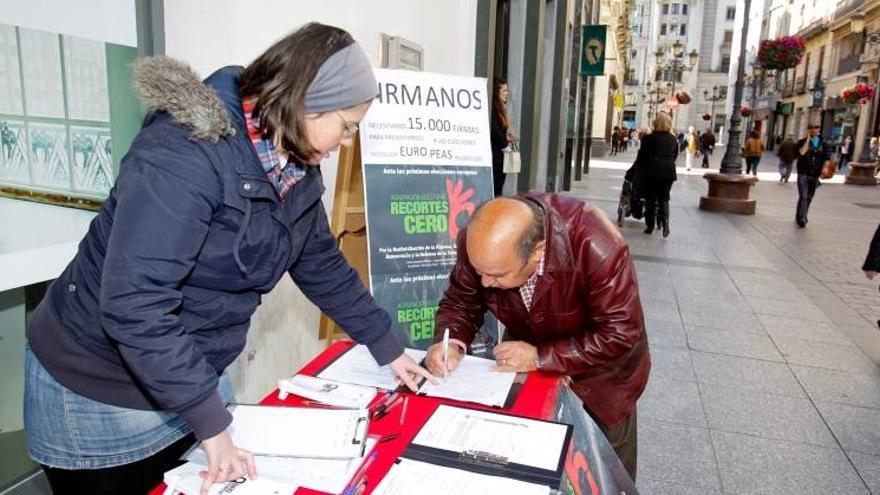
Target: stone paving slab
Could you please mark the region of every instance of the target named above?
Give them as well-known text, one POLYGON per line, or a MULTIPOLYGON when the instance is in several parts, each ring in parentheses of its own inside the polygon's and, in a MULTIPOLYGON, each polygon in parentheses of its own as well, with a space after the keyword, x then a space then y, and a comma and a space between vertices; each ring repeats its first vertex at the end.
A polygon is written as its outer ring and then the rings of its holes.
MULTIPOLYGON (((639 278, 654 369, 640 406, 638 486, 642 493, 799 493, 880 493, 880 372, 880 334, 875 325, 880 312, 877 284, 866 281, 858 269, 877 221, 876 212, 854 203, 880 203, 878 189, 826 184, 819 189, 806 230, 794 226, 793 213, 797 194, 795 184, 777 185, 769 166, 751 193, 759 202, 756 216, 727 215, 700 211, 696 206, 707 188, 701 170, 681 171, 672 191, 671 236, 644 235, 642 223, 629 218, 620 230, 630 247, 639 278)), ((587 199, 614 216, 622 175, 632 157, 619 156, 616 162, 595 162, 586 180, 575 183, 572 194, 587 199)))
POLYGON ((725 493, 822 495, 835 494, 857 495, 869 493, 860 477, 843 453, 838 449, 761 438, 742 434, 712 431, 711 435, 714 451, 718 458, 719 469, 725 493))

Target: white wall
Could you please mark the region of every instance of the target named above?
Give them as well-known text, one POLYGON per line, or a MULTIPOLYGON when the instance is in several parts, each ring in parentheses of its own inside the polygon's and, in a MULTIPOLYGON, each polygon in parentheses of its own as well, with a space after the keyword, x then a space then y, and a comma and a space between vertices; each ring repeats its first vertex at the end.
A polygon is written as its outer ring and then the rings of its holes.
MULTIPOLYGON (((319 2, 300 0, 262 0, 259 9, 246 0, 188 0, 164 2, 166 54, 186 61, 198 72, 204 76, 225 65, 246 65, 274 42, 307 22, 315 21, 346 28, 363 47, 374 66, 379 67, 380 33, 403 37, 424 47, 424 71, 461 75, 473 75, 475 42, 476 0, 453 0, 441 2, 426 0, 327 0, 319 2)), ((246 349, 230 371, 240 401, 256 401, 277 385, 277 379, 295 370, 323 349, 326 343, 317 339, 319 312, 298 290, 288 277, 284 277, 277 287, 265 297, 253 320, 246 349)), ((332 204, 336 172, 336 158, 332 157, 321 164, 327 190, 324 200, 329 211, 332 204)))
POLYGON ((135 0, 30 0, 26 1, 16 0, 0 0, 0 23, 15 25, 74 36, 82 38, 131 46, 137 46, 135 10, 135 0))

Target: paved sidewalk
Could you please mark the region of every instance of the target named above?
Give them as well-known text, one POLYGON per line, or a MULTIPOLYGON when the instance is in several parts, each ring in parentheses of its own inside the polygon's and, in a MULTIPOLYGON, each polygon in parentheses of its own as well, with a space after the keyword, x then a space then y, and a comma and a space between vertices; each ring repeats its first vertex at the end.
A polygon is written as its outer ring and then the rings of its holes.
MULTIPOLYGON (((875 324, 880 315, 880 293, 859 271, 871 237, 880 219, 880 191, 875 187, 841 185, 842 176, 818 188, 806 230, 795 227, 796 183, 779 184, 775 158, 766 157, 751 195, 759 201, 754 217, 702 212, 696 205, 707 188, 700 169, 680 174, 672 193, 671 236, 645 235, 643 222, 629 218, 621 229, 635 259, 654 362, 649 385, 639 405, 639 488, 643 494, 771 493, 776 494, 880 494, 880 332, 875 324)), ((606 160, 593 159, 590 173, 570 192, 599 206, 614 219, 624 172, 636 154, 631 151, 606 160)), ((711 159, 715 172, 724 149, 711 159)))

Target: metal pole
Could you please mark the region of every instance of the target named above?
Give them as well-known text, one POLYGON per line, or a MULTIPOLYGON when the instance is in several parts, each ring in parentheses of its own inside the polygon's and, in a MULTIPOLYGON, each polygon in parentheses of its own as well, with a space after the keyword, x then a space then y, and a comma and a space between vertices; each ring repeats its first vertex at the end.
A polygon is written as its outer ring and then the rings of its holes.
POLYGON ((878 116, 878 105, 880 105, 880 75, 878 75, 878 80, 874 86, 874 95, 871 104, 871 109, 868 120, 865 124, 865 131, 863 147, 858 159, 858 162, 863 163, 871 163, 874 161, 871 155, 870 143, 876 124, 878 116))
POLYGON ((735 83, 734 100, 733 109, 730 121, 730 128, 728 131, 728 141, 722 161, 720 169, 721 173, 734 174, 742 174, 741 152, 740 151, 741 119, 739 110, 742 100, 743 87, 742 83, 745 73, 746 40, 747 40, 749 21, 749 13, 751 4, 751 0, 744 0, 744 20, 742 32, 742 38, 738 63, 737 78, 735 83))

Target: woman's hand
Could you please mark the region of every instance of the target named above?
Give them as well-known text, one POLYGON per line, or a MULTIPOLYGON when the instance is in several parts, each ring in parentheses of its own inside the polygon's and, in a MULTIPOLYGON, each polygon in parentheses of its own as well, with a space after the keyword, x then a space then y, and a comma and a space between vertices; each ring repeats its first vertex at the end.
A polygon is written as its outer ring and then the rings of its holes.
POLYGON ((257 475, 253 454, 245 450, 235 447, 228 432, 225 430, 219 434, 207 439, 202 442, 202 447, 208 456, 208 470, 200 473, 204 481, 201 487, 201 495, 207 495, 212 484, 216 482, 225 482, 246 475, 251 479, 256 479, 257 475))
POLYGON ((866 276, 869 280, 873 280, 876 277, 877 273, 876 271, 870 270, 865 270, 864 272, 866 276))
POLYGON ((511 133, 508 133, 506 137, 507 137, 507 141, 511 143, 515 143, 518 142, 518 138, 515 134, 511 133))
POLYGON ((427 370, 419 365, 407 354, 404 353, 388 365, 401 382, 405 384, 412 392, 418 392, 418 378, 424 378, 433 384, 437 384, 438 380, 427 370))

